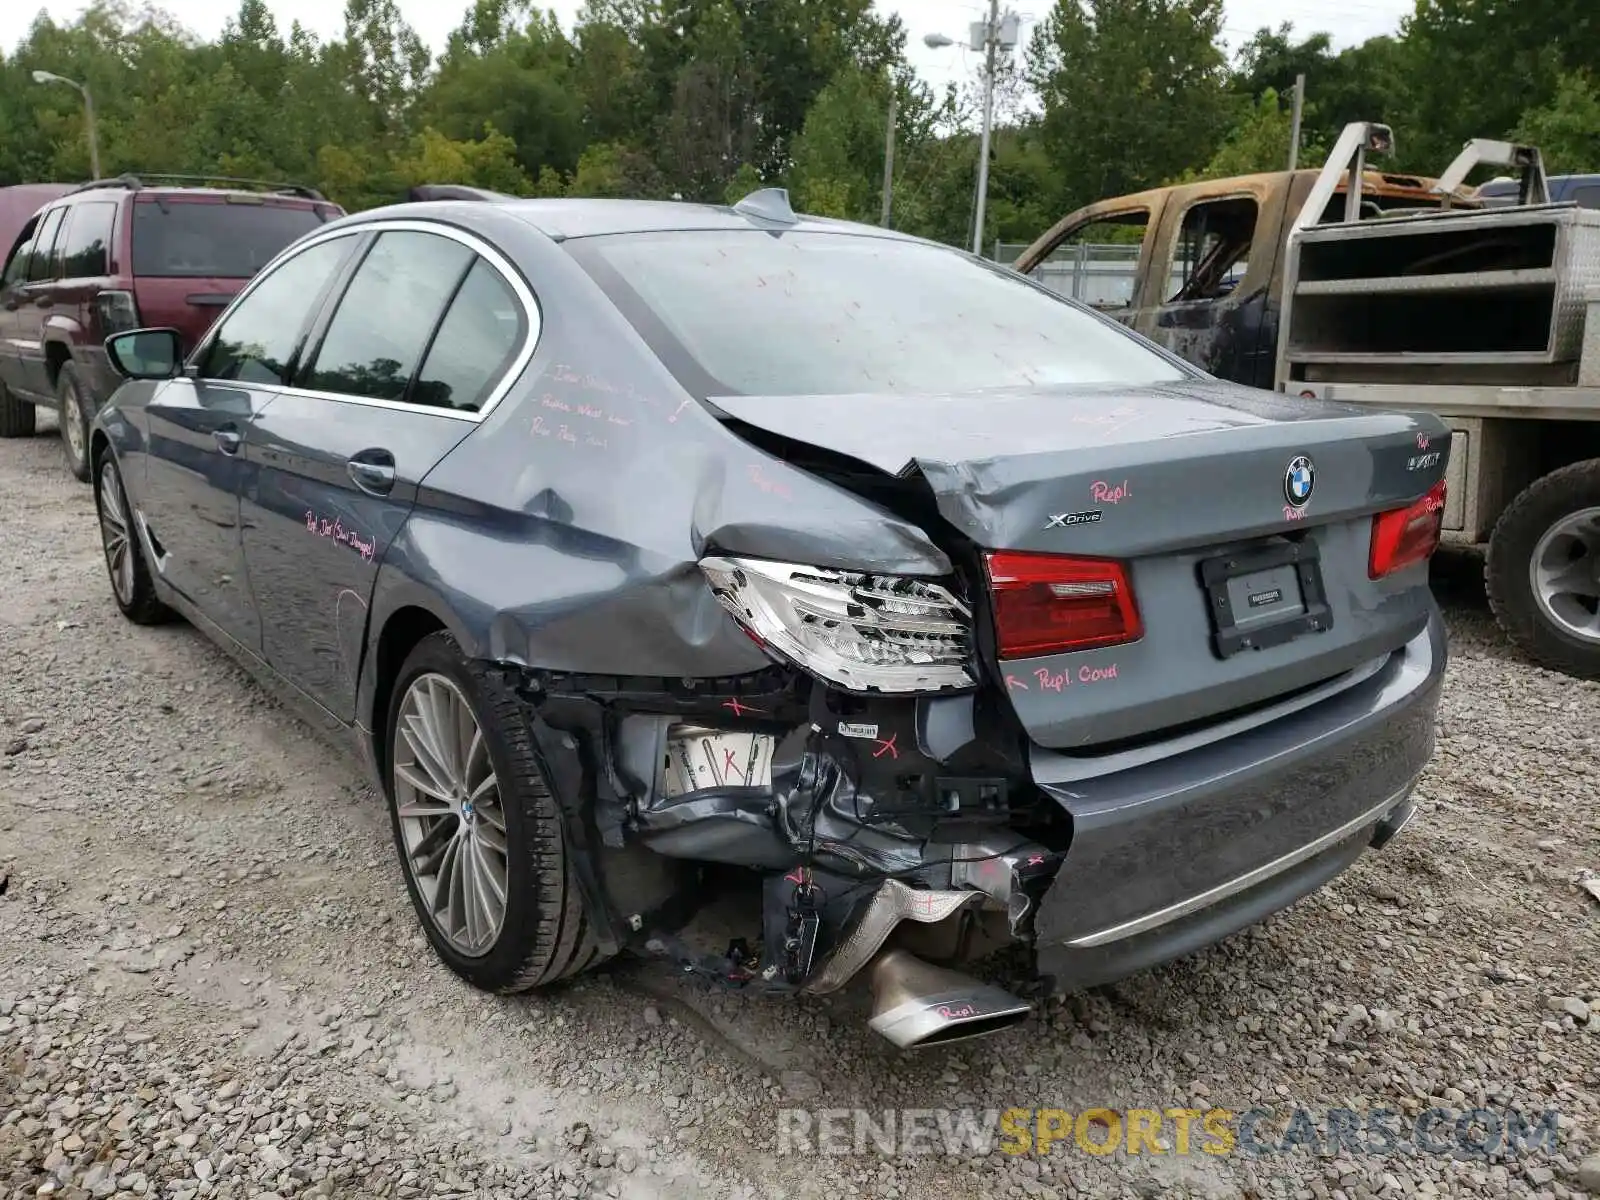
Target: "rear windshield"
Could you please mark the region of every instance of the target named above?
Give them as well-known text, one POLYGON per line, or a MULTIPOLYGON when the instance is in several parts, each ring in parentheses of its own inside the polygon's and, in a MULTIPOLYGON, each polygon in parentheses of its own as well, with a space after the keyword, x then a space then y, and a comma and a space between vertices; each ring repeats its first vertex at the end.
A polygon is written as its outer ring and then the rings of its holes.
POLYGON ((565 245, 689 391, 703 398, 719 395, 831 395, 967 391, 1060 384, 1133 384, 1180 380, 1191 376, 1121 327, 1034 286, 1009 269, 985 265, 944 247, 865 235, 731 230, 615 235, 568 240, 565 245))
POLYGON ((248 278, 253 276, 285 246, 323 223, 315 209, 273 204, 177 201, 169 198, 161 201, 139 201, 134 206, 132 259, 135 276, 248 278))

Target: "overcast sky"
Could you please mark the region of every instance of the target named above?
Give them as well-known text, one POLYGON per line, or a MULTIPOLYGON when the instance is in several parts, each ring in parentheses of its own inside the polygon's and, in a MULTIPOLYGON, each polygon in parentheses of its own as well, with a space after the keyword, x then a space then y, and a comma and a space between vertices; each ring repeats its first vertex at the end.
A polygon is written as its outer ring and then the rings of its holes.
MULTIPOLYGON (((1349 45, 1397 29, 1400 18, 1414 7, 1411 0, 1226 0, 1225 38, 1234 49, 1261 27, 1291 20, 1302 33, 1325 29, 1333 34, 1337 45, 1349 45)), ((924 33, 940 31, 965 42, 969 22, 983 18, 984 6, 976 0, 876 0, 880 8, 899 13, 909 30, 909 58, 923 76, 936 86, 953 79, 967 79, 977 64, 972 54, 957 47, 931 51, 920 42, 924 33)), ((15 48, 41 9, 59 21, 71 21, 85 6, 84 0, 0 0, 0 43, 9 54, 15 48)), ((397 0, 406 19, 437 52, 467 6, 465 0, 397 0)), ((343 4, 336 0, 266 0, 284 31, 296 20, 322 37, 336 36, 341 30, 343 4)), ((238 5, 230 0, 157 0, 157 4, 201 36, 214 37, 238 5)), ((1009 0, 1022 17, 1024 38, 1031 24, 1048 13, 1051 0, 1009 0)), ((553 8, 569 27, 581 0, 544 0, 540 7, 553 8)))

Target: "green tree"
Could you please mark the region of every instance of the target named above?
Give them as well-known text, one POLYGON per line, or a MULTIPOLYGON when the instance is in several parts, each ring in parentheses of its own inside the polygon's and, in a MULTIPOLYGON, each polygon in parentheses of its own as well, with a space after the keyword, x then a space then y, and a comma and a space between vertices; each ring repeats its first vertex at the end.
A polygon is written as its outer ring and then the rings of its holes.
MULTIPOLYGON (((1405 121, 1411 101, 1413 78, 1406 68, 1406 48, 1394 37, 1377 37, 1334 54, 1331 35, 1321 31, 1296 42, 1291 24, 1285 22, 1275 30, 1262 28, 1241 49, 1233 89, 1257 104, 1269 89, 1282 99, 1291 96, 1297 74, 1306 76, 1307 97, 1303 115, 1304 142, 1300 161, 1303 166, 1320 166, 1320 147, 1331 146, 1347 123, 1366 120, 1396 124, 1405 121), (1308 147, 1319 147, 1319 155, 1310 154, 1308 147)), ((1405 152, 1410 142, 1409 131, 1403 128, 1398 133, 1399 150, 1405 152)))
POLYGON ((573 170, 586 141, 581 99, 573 87, 574 47, 552 14, 533 14, 522 25, 516 21, 523 6, 503 0, 478 0, 462 28, 458 29, 417 107, 425 120, 454 139, 472 139, 487 123, 511 139, 518 164, 533 178, 547 165, 565 173, 573 170))
POLYGON ((1047 18, 1034 30, 1028 50, 1028 74, 1044 105, 1039 134, 1045 154, 1060 167, 1054 208, 1063 212, 1092 200, 1148 188, 1210 158, 1228 124, 1230 105, 1226 64, 1218 43, 1223 15, 1223 0, 1058 0, 1047 18))
POLYGON ((1559 173, 1586 173, 1600 171, 1600 90, 1587 72, 1574 72, 1561 75, 1550 101, 1523 114, 1514 134, 1516 140, 1540 146, 1548 170, 1559 173))
POLYGON ((402 185, 408 187, 416 184, 444 182, 459 183, 512 194, 525 194, 533 191, 533 184, 518 162, 516 147, 510 138, 487 125, 480 139, 453 140, 429 126, 412 138, 406 150, 396 158, 393 169, 402 185))
MULTIPOLYGON (((1212 158, 1204 166, 1181 173, 1173 182, 1188 182, 1205 179, 1216 179, 1285 169, 1292 135, 1292 113, 1280 100, 1276 91, 1269 87, 1243 111, 1212 158)), ((1317 141, 1308 139, 1303 129, 1298 162, 1306 166, 1320 165, 1328 151, 1317 141)))

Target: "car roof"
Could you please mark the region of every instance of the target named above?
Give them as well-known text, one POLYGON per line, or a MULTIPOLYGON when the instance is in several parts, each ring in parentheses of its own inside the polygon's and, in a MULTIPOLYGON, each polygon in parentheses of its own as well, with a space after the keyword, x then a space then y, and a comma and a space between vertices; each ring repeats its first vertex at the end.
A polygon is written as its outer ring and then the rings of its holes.
POLYGON ((492 210, 514 216, 557 241, 609 235, 727 230, 798 231, 845 233, 950 247, 878 226, 832 218, 793 213, 783 220, 771 220, 755 208, 744 211, 734 206, 690 202, 594 198, 561 198, 539 199, 509 198, 477 200, 432 200, 392 205, 360 212, 329 224, 357 225, 372 221, 434 216, 470 220, 470 213, 492 210))

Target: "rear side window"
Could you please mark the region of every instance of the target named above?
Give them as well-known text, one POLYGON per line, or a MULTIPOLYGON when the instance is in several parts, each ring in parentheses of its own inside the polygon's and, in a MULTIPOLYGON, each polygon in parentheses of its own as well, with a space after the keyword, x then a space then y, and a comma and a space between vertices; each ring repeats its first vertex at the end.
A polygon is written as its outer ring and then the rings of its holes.
POLYGON ((3 281, 4 286, 9 287, 25 281, 38 222, 35 218, 27 224, 13 249, 13 253, 6 265, 3 281))
POLYGON ((34 244, 27 277, 30 282, 40 282, 57 278, 55 249, 58 233, 66 210, 57 209, 51 211, 43 218, 34 244))
POLYGON ((354 235, 335 237, 299 252, 262 279, 223 320, 206 354, 199 373, 204 378, 268 384, 284 384, 295 351, 325 288, 357 240, 354 235))
POLYGON ((321 226, 321 217, 312 209, 279 204, 183 201, 168 197, 159 200, 143 199, 133 205, 132 266, 136 276, 192 278, 251 278, 291 242, 321 226))
POLYGON ((297 377, 297 385, 308 389, 390 401, 402 399, 441 315, 475 256, 473 250, 450 238, 422 232, 396 231, 381 234, 354 275, 328 327, 311 369, 297 377))
POLYGON ((480 257, 471 268, 434 338, 409 400, 417 404, 477 412, 494 384, 507 369, 526 332, 526 319, 521 305, 502 275, 480 257))
POLYGON ((70 279, 103 276, 109 273, 109 250, 116 211, 115 203, 78 203, 70 209, 61 243, 61 278, 70 279))
POLYGON ((779 395, 947 392, 1073 384, 1145 383, 1189 378, 1187 373, 1117 324, 1069 303, 1009 270, 984 264, 943 246, 865 235, 735 230, 575 238, 564 244, 693 395, 779 395))

